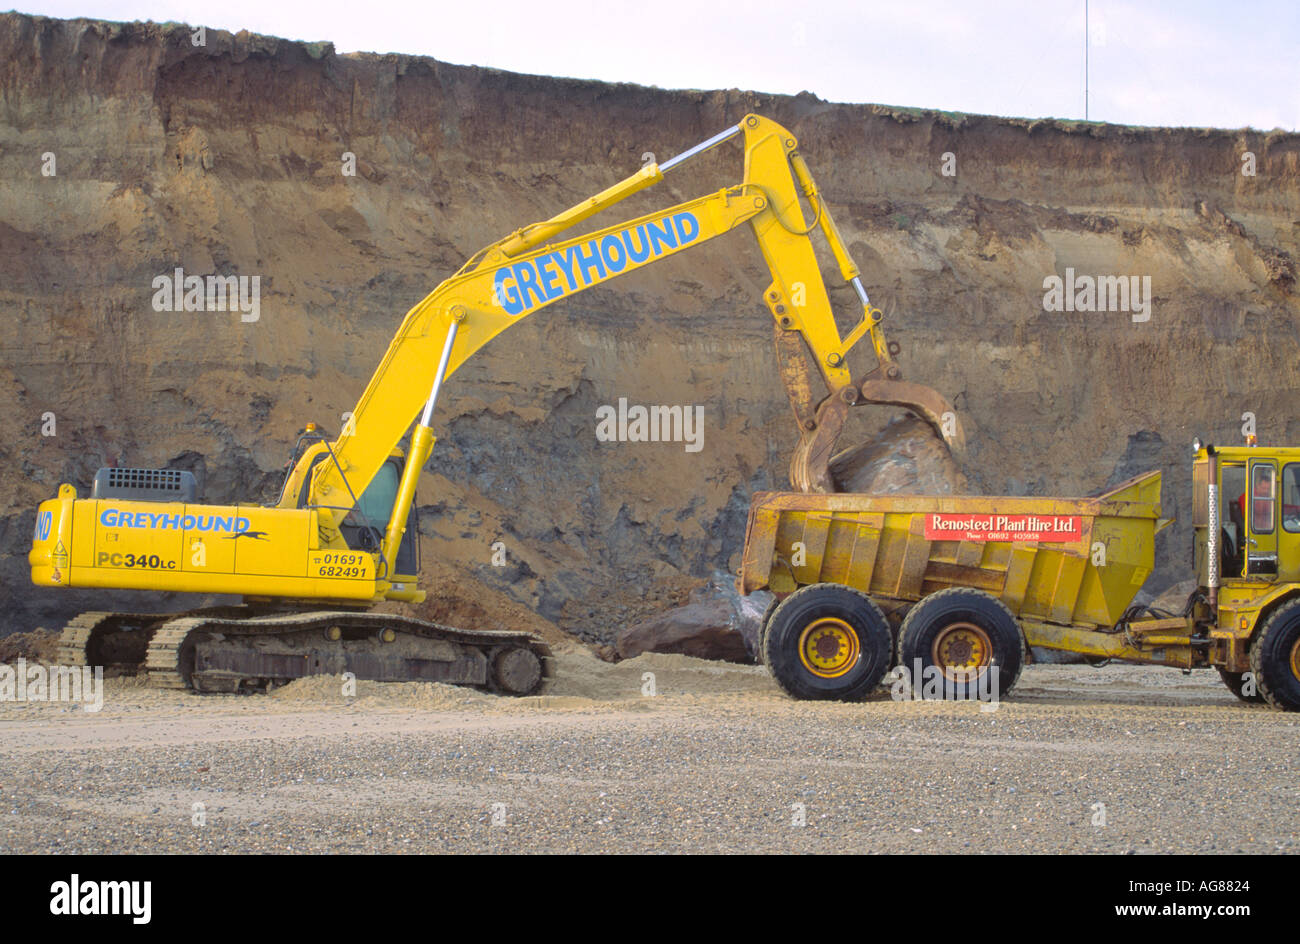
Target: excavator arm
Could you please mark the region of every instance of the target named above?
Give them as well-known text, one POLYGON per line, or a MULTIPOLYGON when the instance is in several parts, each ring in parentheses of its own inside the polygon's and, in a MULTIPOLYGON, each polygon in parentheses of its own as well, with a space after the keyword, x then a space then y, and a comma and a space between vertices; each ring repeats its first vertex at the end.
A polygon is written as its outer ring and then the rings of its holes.
MULTIPOLYGON (((893 403, 923 415, 957 452, 964 446, 952 407, 932 389, 904 382, 881 327, 879 311, 871 306, 854 264, 792 135, 775 122, 750 114, 735 126, 663 164, 649 164, 621 182, 546 221, 530 225, 483 249, 409 311, 353 412, 353 420, 330 447, 330 460, 308 464, 316 455, 304 452, 289 482, 310 480, 309 504, 322 510, 322 528, 336 528, 418 417, 382 552, 390 561, 395 557, 418 475, 432 448, 431 418, 438 391, 446 378, 493 337, 545 306, 669 256, 677 255, 748 222, 773 278, 763 297, 773 316, 781 374, 802 435, 790 468, 792 483, 802 491, 833 491, 827 467, 850 406, 865 403, 893 403), (744 182, 648 215, 557 242, 556 237, 626 198, 662 181, 667 171, 735 136, 744 136, 744 182), (844 279, 854 286, 864 311, 855 327, 841 337, 810 235, 819 228, 826 238, 844 279), (847 357, 865 337, 876 355, 874 367, 855 381, 847 357), (810 363, 819 375, 825 392, 817 393, 810 363), (804 214, 802 199, 812 208, 811 223, 804 214)), ((286 488, 281 504, 296 504, 297 488, 286 488)))

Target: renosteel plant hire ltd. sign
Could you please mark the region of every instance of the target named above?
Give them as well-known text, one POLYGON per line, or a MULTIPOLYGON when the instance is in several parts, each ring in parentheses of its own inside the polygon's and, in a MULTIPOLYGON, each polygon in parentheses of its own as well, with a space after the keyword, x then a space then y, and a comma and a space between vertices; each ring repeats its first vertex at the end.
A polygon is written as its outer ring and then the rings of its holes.
POLYGON ((1075 543, 1082 541, 1082 517, 1077 515, 1006 515, 984 514, 930 513, 925 516, 925 536, 926 540, 969 541, 1009 541, 1075 543))

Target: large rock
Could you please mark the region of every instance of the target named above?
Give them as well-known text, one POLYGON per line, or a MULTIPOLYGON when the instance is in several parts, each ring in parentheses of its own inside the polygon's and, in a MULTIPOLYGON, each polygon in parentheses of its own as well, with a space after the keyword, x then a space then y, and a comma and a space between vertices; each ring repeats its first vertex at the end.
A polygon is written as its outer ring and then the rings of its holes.
POLYGON ((762 618, 771 599, 771 594, 760 592, 742 598, 735 589, 734 580, 728 574, 717 572, 707 585, 693 592, 688 603, 629 626, 618 635, 615 648, 619 657, 630 658, 645 652, 678 653, 702 658, 747 663, 758 661, 759 634, 762 618))
POLYGON ((910 415, 893 421, 871 440, 835 455, 829 467, 838 491, 875 494, 967 494, 968 486, 965 476, 942 440, 926 421, 910 415))
POLYGON ((741 662, 750 661, 744 639, 733 625, 731 608, 723 601, 716 600, 706 603, 693 603, 671 609, 658 616, 628 627, 617 639, 616 650, 621 658, 630 658, 645 652, 678 653, 702 658, 741 662))

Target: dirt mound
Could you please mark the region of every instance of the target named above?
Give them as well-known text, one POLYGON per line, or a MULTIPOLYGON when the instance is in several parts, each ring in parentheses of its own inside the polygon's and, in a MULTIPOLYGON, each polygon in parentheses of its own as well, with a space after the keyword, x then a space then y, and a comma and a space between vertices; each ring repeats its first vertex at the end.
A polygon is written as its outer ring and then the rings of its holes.
POLYGON ((547 695, 580 697, 597 701, 615 701, 653 697, 649 694, 698 694, 740 690, 760 692, 776 692, 775 684, 765 668, 705 660, 679 654, 647 653, 613 664, 602 661, 584 650, 577 650, 557 660, 557 674, 547 687, 547 695))
POLYGON ((361 680, 346 684, 342 676, 315 676, 294 681, 269 695, 278 705, 299 703, 318 705, 406 708, 425 710, 489 710, 515 712, 533 709, 577 709, 632 702, 661 695, 693 696, 736 691, 775 692, 775 686, 764 667, 715 662, 676 654, 646 654, 615 664, 604 662, 580 647, 574 647, 556 657, 556 673, 541 695, 520 698, 494 695, 469 688, 428 682, 383 683, 361 680))
POLYGON ((444 625, 476 629, 526 631, 540 636, 554 645, 570 644, 572 640, 553 623, 500 590, 487 585, 454 565, 434 564, 428 577, 421 583, 427 594, 425 602, 408 607, 397 604, 385 604, 379 609, 410 612, 416 617, 444 625))
POLYGON ((58 650, 59 632, 45 629, 37 629, 32 631, 15 633, 0 638, 0 663, 12 663, 21 657, 30 663, 38 663, 48 665, 56 664, 58 660, 58 650))
POLYGON ((384 683, 361 680, 345 681, 342 676, 313 676, 296 680, 272 692, 271 697, 283 702, 299 702, 317 704, 348 704, 375 707, 389 706, 417 708, 431 710, 461 710, 492 703, 493 696, 468 688, 438 683, 421 682, 384 683))

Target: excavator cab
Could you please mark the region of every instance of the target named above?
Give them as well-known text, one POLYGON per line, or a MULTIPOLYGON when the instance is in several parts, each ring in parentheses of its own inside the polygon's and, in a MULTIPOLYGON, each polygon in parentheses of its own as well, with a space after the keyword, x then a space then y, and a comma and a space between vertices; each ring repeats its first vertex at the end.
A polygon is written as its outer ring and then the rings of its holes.
MULTIPOLYGON (((385 535, 396 506, 399 487, 405 465, 405 455, 400 448, 395 448, 370 481, 365 490, 340 522, 338 528, 349 548, 375 554, 381 553, 385 535)), ((310 424, 293 450, 281 495, 297 493, 296 508, 308 508, 313 474, 319 464, 331 462, 331 450, 323 436, 317 432, 314 424, 310 424), (308 458, 305 463, 300 460, 305 454, 308 458)), ((419 572, 418 525, 417 503, 412 501, 408 507, 405 532, 413 538, 401 543, 395 560, 390 563, 390 573, 412 583, 419 572)))
MULTIPOLYGON (((404 463, 403 456, 394 456, 385 462, 358 500, 357 506, 341 521, 340 530, 350 548, 372 552, 380 551, 396 500, 404 463)), ((392 566, 392 573, 400 575, 417 575, 419 571, 417 503, 412 502, 407 513, 406 534, 412 537, 402 542, 392 566)))

